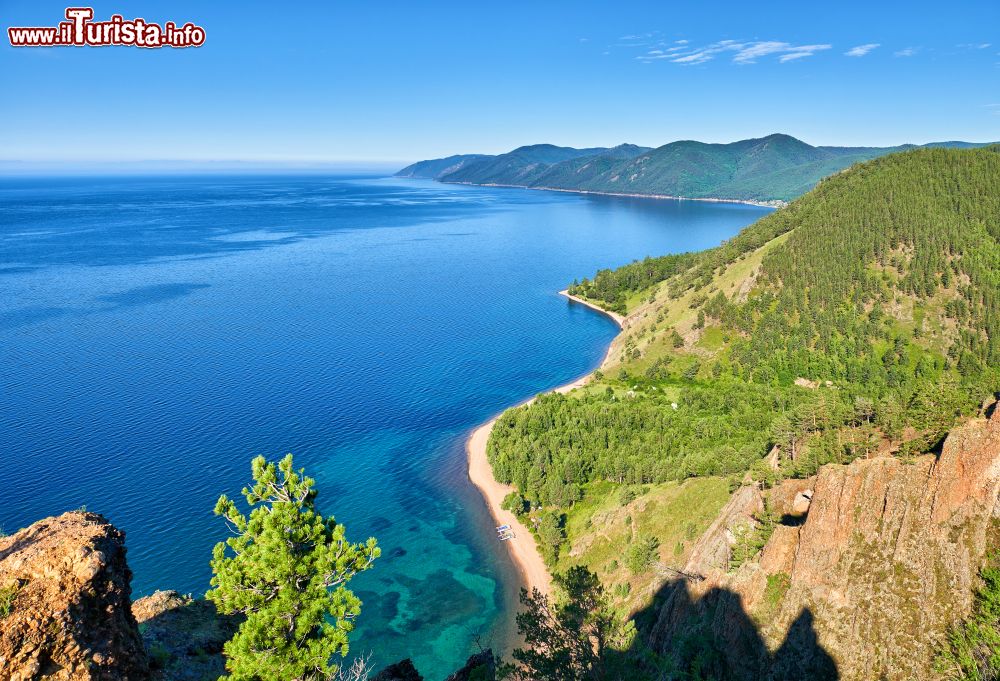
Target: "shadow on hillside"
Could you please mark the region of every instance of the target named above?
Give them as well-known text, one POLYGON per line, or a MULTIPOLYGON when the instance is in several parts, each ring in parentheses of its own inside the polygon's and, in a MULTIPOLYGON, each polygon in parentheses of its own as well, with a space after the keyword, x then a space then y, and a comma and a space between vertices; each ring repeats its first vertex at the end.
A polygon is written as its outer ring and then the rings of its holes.
POLYGON ((660 679, 708 679, 724 681, 743 681, 808 679, 812 681, 834 681, 840 677, 835 661, 819 642, 810 609, 804 608, 790 625, 783 642, 773 654, 768 649, 756 623, 744 609, 738 594, 725 588, 710 588, 702 597, 693 598, 687 580, 677 579, 664 584, 659 590, 652 605, 637 615, 636 624, 640 631, 630 657, 646 661, 652 677, 660 679))

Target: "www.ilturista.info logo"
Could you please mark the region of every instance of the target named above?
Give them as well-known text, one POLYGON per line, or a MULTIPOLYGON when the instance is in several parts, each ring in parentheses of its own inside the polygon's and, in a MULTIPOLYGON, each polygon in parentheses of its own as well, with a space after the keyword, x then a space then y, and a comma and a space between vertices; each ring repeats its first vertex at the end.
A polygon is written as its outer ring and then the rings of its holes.
POLYGON ((202 46, 207 35, 204 29, 189 22, 180 27, 172 21, 161 25, 147 22, 141 18, 126 20, 120 15, 112 15, 109 21, 93 22, 94 10, 88 7, 70 7, 65 10, 66 21, 55 27, 8 27, 9 43, 15 47, 94 46, 122 45, 149 48, 173 47, 177 48, 202 46))

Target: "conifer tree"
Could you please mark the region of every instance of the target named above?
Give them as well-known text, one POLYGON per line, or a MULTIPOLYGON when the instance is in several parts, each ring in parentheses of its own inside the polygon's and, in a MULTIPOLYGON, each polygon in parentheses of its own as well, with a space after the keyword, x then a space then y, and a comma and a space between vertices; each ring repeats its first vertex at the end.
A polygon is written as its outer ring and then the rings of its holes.
POLYGON ((253 487, 241 490, 251 510, 245 517, 232 500, 222 494, 214 511, 225 518, 235 535, 215 546, 211 563, 214 575, 207 596, 223 614, 239 613, 247 617, 234 637, 224 645, 228 677, 241 681, 310 681, 331 678, 338 670, 332 659, 336 655, 346 656, 353 619, 360 613, 361 601, 344 585, 356 574, 369 568, 380 553, 374 537, 361 544, 350 543, 345 537, 344 527, 331 516, 324 517, 316 508, 314 480, 295 470, 290 453, 278 465, 259 456, 252 461, 253 487))
POLYGON ((625 621, 614 611, 596 575, 583 566, 574 566, 565 573, 554 575, 553 581, 557 597, 554 601, 534 588, 530 594, 525 588, 521 590, 520 602, 526 609, 517 615, 517 627, 526 644, 513 652, 514 663, 505 665, 500 670, 501 677, 518 681, 598 681, 618 676, 611 673, 613 653, 627 649, 636 634, 633 621, 625 621))

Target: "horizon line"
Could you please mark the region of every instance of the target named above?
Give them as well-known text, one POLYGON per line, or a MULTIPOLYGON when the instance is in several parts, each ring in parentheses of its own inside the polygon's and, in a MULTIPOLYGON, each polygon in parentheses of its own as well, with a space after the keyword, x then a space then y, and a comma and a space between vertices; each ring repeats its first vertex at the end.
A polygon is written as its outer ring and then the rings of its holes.
MULTIPOLYGON (((147 170, 208 170, 214 167, 220 170, 258 169, 309 170, 349 170, 382 169, 395 165, 400 169, 418 162, 468 154, 501 155, 520 148, 543 145, 563 146, 552 142, 534 142, 496 153, 465 151, 413 159, 311 159, 297 158, 275 159, 231 158, 201 159, 179 158, 118 159, 47 158, 43 159, 0 158, 0 175, 21 171, 41 172, 88 173, 96 171, 124 171, 147 170)), ((813 144, 787 133, 771 133, 758 137, 748 137, 726 142, 702 142, 708 144, 723 145, 780 135, 787 136, 816 148, 829 147, 886 148, 958 142, 981 145, 1000 144, 1000 140, 973 140, 956 137, 919 142, 903 142, 892 144, 813 144)), ((680 138, 655 147, 626 141, 610 146, 585 146, 571 148, 611 149, 626 144, 648 148, 652 150, 678 142, 700 142, 689 138, 680 138)))

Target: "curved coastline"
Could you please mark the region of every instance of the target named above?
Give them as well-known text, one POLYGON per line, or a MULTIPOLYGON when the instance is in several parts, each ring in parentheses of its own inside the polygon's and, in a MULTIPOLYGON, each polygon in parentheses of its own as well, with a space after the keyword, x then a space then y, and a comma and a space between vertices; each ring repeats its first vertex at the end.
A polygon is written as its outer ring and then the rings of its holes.
MULTIPOLYGON (((551 594, 551 578, 533 536, 514 514, 501 508, 503 500, 514 488, 496 480, 487 456, 487 444, 493 427, 500 414, 474 429, 467 439, 466 446, 469 479, 481 494, 495 522, 499 525, 509 525, 514 529, 515 538, 504 542, 510 555, 518 569, 525 587, 530 590, 537 589, 544 594, 551 594)), ((559 293, 572 301, 583 305, 612 319, 622 329, 627 318, 571 295, 565 290, 559 293)), ((567 393, 590 382, 593 375, 591 371, 574 380, 547 392, 567 393)), ((598 367, 603 366, 611 351, 612 341, 598 367)), ((515 406, 529 405, 536 398, 531 398, 515 406)))
POLYGON ((477 183, 461 181, 433 180, 441 183, 474 186, 526 189, 540 191, 549 191, 587 195, 666 200, 740 204, 776 209, 786 206, 790 202, 779 199, 765 200, 706 197, 690 197, 659 194, 633 193, 564 188, 541 186, 532 186, 498 183, 477 183))

